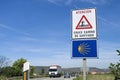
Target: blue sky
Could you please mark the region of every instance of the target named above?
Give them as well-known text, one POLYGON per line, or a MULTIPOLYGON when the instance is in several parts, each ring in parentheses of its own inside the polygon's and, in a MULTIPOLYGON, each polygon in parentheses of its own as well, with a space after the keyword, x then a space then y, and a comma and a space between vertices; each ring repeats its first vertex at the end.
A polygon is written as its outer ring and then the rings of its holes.
POLYGON ((120 49, 120 31, 119 27, 120 23, 120 1, 118 0, 0 0, 0 55, 2 55, 10 59, 11 63, 20 58, 24 58, 28 60, 29 61, 31 65, 38 66, 48 66, 52 64, 57 64, 62 66, 63 67, 82 67, 82 59, 71 59, 72 40, 71 37, 71 11, 75 9, 94 8, 96 8, 97 12, 97 19, 98 41, 98 49, 99 59, 87 59, 87 67, 91 67, 108 68, 109 65, 112 61, 112 63, 116 63, 119 59, 119 58, 116 54, 116 49, 120 49))

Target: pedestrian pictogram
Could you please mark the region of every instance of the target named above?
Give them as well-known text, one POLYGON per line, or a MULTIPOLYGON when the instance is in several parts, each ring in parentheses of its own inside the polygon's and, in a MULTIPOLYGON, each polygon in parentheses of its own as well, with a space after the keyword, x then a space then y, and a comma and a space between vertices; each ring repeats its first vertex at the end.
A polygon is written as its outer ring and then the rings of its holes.
POLYGON ((84 14, 78 23, 76 27, 76 29, 91 29, 92 27, 92 26, 88 20, 85 16, 84 14))

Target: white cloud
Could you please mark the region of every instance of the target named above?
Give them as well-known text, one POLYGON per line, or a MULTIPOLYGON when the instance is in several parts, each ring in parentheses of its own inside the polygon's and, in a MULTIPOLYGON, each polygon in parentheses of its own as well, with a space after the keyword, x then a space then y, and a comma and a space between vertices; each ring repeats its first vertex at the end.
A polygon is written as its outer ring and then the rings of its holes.
POLYGON ((57 4, 55 0, 48 0, 48 2, 58 5, 57 4))
POLYGON ((72 0, 67 0, 66 3, 66 5, 68 5, 72 3, 74 1, 72 0))
POLYGON ((109 1, 107 0, 81 0, 79 1, 90 3, 96 5, 105 4, 109 1))
POLYGON ((68 5, 72 3, 74 1, 72 0, 48 0, 48 2, 52 3, 59 6, 62 5, 68 5))
POLYGON ((29 35, 31 34, 21 31, 20 31, 10 26, 8 26, 4 24, 0 24, 0 28, 2 28, 16 33, 28 36, 29 35))
POLYGON ((31 48, 26 50, 29 52, 34 53, 40 53, 38 54, 43 53, 48 53, 52 51, 50 49, 40 48, 31 48))
POLYGON ((55 4, 56 5, 60 5, 64 4, 65 5, 69 5, 73 3, 74 2, 78 3, 83 2, 85 2, 96 5, 107 4, 108 2, 108 0, 48 0, 49 2, 55 4))
POLYGON ((104 24, 108 24, 116 27, 119 27, 119 24, 113 22, 109 20, 107 20, 107 19, 100 16, 98 16, 98 19, 102 21, 104 24))
POLYGON ((20 37, 19 40, 26 41, 31 41, 38 42, 40 40, 32 37, 24 36, 26 37, 20 37))
POLYGON ((15 30, 11 27, 3 24, 0 24, 0 27, 6 29, 14 31, 15 30))
POLYGON ((55 4, 55 5, 60 6, 62 4, 64 4, 65 0, 48 0, 48 2, 55 4))

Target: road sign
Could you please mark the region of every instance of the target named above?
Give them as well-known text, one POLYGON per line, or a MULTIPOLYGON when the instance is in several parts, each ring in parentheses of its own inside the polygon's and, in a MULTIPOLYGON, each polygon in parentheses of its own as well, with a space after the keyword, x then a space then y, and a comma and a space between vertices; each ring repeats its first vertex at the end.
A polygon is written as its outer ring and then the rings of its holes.
POLYGON ((23 66, 23 72, 29 70, 29 65, 30 63, 29 62, 25 62, 23 66))
POLYGON ((86 17, 85 16, 84 14, 77 25, 76 29, 91 29, 92 27, 90 23, 86 17))
POLYGON ((72 39, 90 39, 97 38, 96 22, 96 12, 95 8, 91 8, 93 9, 88 9, 74 10, 72 12, 72 39))
POLYGON ((97 54, 97 40, 82 40, 80 41, 72 41, 72 58, 97 58, 98 57, 97 54))

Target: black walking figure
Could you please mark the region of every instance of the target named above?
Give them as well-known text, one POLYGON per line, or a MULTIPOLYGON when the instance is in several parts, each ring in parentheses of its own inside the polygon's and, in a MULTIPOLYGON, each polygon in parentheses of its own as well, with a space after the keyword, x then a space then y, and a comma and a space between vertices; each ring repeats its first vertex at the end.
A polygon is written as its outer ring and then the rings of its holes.
POLYGON ((84 22, 83 20, 81 26, 85 26, 84 23, 84 22))
POLYGON ((83 27, 88 27, 88 25, 84 23, 86 22, 84 21, 83 20, 80 26, 83 27))

